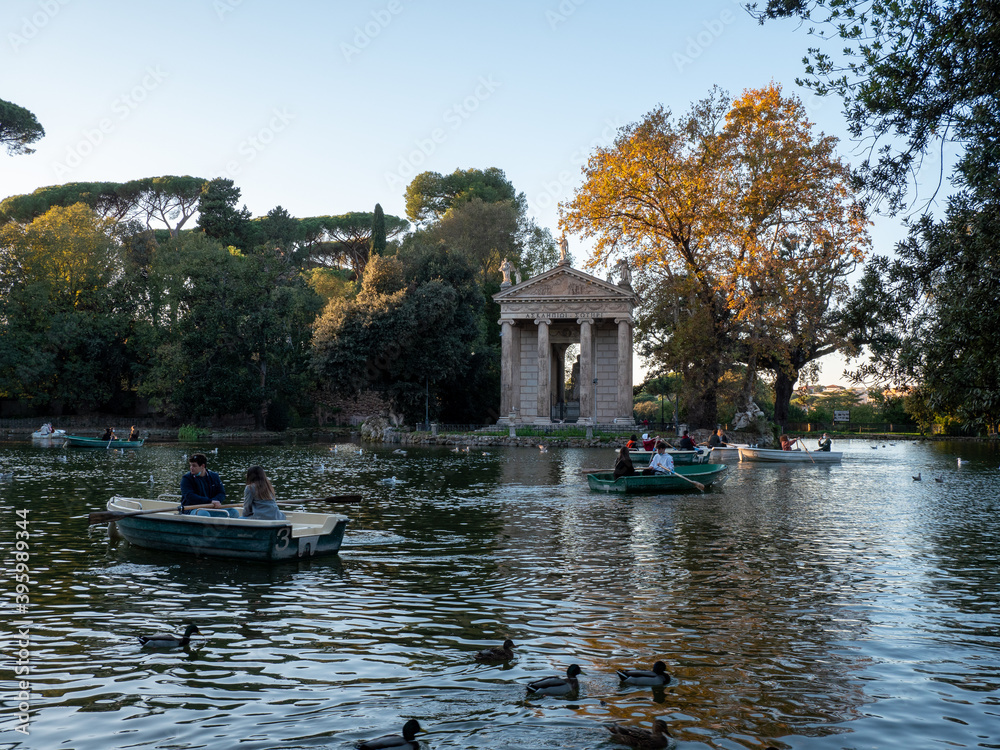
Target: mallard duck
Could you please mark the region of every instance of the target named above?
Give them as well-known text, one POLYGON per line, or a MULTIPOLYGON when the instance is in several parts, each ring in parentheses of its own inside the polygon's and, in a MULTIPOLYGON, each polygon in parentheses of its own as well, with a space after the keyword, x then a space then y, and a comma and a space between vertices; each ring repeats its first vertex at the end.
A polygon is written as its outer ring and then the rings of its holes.
POLYGON ((577 675, 583 674, 578 664, 571 664, 567 669, 566 678, 555 676, 547 677, 528 684, 527 688, 528 694, 549 695, 559 695, 577 692, 579 687, 577 675))
POLYGON ((662 720, 655 720, 652 731, 643 728, 608 724, 604 725, 608 730, 615 741, 637 748, 644 749, 665 748, 669 746, 671 736, 666 722, 662 720))
POLYGON ((657 661, 653 666, 652 671, 635 669, 629 670, 617 670, 616 673, 622 681, 628 684, 650 686, 670 684, 671 676, 667 673, 664 661, 657 661))
POLYGON ((358 744, 359 750, 405 750, 410 749, 415 750, 419 748, 419 744, 414 738, 417 733, 424 731, 416 719, 409 719, 402 728, 402 735, 392 734, 383 736, 362 742, 358 744))
POLYGON ((502 662, 511 660, 514 656, 513 648, 515 647, 514 642, 509 638, 504 641, 502 646, 482 650, 476 653, 475 658, 478 661, 491 662, 502 662))
POLYGON ((159 648, 177 648, 187 646, 193 633, 201 633, 195 624, 190 624, 186 627, 183 637, 168 633, 158 633, 151 636, 140 636, 138 639, 142 647, 159 648))

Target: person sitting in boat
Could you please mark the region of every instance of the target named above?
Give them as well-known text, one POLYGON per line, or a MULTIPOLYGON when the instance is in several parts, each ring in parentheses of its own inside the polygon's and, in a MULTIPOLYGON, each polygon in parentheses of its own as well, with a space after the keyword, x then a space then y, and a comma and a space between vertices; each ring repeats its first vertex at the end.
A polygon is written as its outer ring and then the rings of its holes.
POLYGON ((710 448, 727 447, 728 443, 724 439, 724 433, 720 426, 710 437, 706 444, 710 448))
POLYGON ((824 433, 822 437, 818 442, 819 446, 818 450, 824 452, 830 452, 832 448, 832 442, 827 433, 824 433))
POLYGON ((659 440, 658 436, 654 438, 649 438, 648 433, 644 433, 642 436, 642 442, 643 450, 651 451, 655 450, 655 446, 659 440))
POLYGON ((637 473, 635 469, 629 454, 629 448, 625 445, 621 450, 614 466, 614 478, 617 479, 622 476, 632 476, 637 473))
POLYGON ((637 436, 634 434, 632 434, 627 442, 625 447, 626 447, 628 451, 634 451, 639 449, 638 447, 637 436))
POLYGON ((207 460, 205 455, 199 453, 192 455, 189 459, 190 472, 183 475, 180 486, 181 500, 182 506, 199 505, 211 505, 213 510, 203 509, 184 512, 196 515, 218 515, 222 514, 236 517, 240 514, 234 509, 220 509, 226 498, 225 489, 218 474, 207 469, 207 460))
POLYGON ((689 435, 688 430, 684 430, 682 436, 679 441, 679 446, 680 450, 690 451, 697 450, 697 446, 693 439, 689 435))
POLYGON ((285 516, 279 509, 276 502, 276 494, 263 468, 255 465, 250 467, 246 473, 246 486, 244 492, 244 503, 241 517, 262 520, 285 520, 285 516))
POLYGON ((110 441, 117 438, 114 431, 113 427, 107 427, 101 439, 103 440, 110 441))
POLYGON ((128 438, 129 441, 139 441, 140 439, 139 432, 133 424, 130 430, 128 438))
POLYGON ((780 439, 781 451, 791 451, 793 445, 800 439, 796 438, 791 438, 791 440, 787 434, 781 434, 780 439))
POLYGON ((673 459, 670 455, 666 453, 666 445, 663 441, 659 441, 656 446, 656 452, 652 457, 650 461, 649 468, 643 470, 643 475, 664 474, 670 474, 674 473, 674 464, 673 459))

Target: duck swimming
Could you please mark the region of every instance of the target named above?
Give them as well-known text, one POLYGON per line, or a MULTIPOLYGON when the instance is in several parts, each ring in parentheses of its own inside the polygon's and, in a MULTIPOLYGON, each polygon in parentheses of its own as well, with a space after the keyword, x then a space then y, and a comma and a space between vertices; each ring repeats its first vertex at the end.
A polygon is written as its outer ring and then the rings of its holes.
POLYGON ((645 685, 652 686, 669 684, 671 677, 667 672, 665 663, 662 661, 657 661, 653 666, 652 671, 635 669, 629 670, 617 670, 616 673, 622 682, 634 685, 645 685))
POLYGON ((571 664, 567 669, 566 678, 553 676, 541 679, 528 684, 527 688, 528 694, 545 695, 560 695, 577 692, 579 687, 577 676, 583 673, 578 664, 571 664))
POLYGON ((414 738, 417 733, 424 731, 420 726, 417 720, 411 719, 404 724, 401 735, 390 734, 359 743, 358 746, 359 750, 415 750, 419 749, 419 744, 414 738))
POLYGON ((662 720, 656 720, 652 731, 641 728, 610 724, 604 725, 611 734, 614 741, 637 748, 646 749, 665 748, 669 746, 671 736, 666 722, 662 720))
POLYGON ((179 636, 167 633, 158 633, 151 636, 140 636, 138 639, 142 647, 159 648, 179 648, 187 646, 193 633, 201 634, 196 625, 190 623, 186 628, 183 636, 179 636))
POLYGON ((490 662, 502 662, 511 660, 514 656, 513 648, 515 647, 514 642, 509 638, 504 641, 502 646, 482 650, 476 653, 475 658, 477 661, 490 662))

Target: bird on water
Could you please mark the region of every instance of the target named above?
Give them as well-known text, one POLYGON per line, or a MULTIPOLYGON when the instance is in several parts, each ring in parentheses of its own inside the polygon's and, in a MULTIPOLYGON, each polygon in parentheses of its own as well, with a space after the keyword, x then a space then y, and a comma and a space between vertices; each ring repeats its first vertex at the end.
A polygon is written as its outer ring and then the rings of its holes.
POLYGON ((657 661, 653 666, 652 670, 641 670, 637 669, 625 670, 617 670, 616 673, 622 682, 634 685, 646 685, 653 686, 670 684, 671 676, 667 673, 664 661, 657 661))
POLYGON ((409 719, 402 728, 402 735, 391 734, 358 743, 358 750, 416 750, 420 747, 415 738, 416 734, 424 731, 416 719, 409 719))
POLYGON ((609 724, 604 725, 611 734, 614 741, 642 750, 664 748, 669 746, 671 736, 666 722, 659 719, 654 722, 653 730, 648 730, 643 728, 609 724))
POLYGON ((579 687, 577 676, 583 673, 578 664, 571 664, 567 669, 566 677, 551 676, 527 684, 527 690, 529 694, 544 695, 560 695, 577 692, 579 687))
POLYGON ((181 648, 187 646, 192 635, 196 633, 201 634, 195 624, 188 624, 182 636, 166 633, 158 633, 151 636, 140 636, 138 639, 142 647, 157 648, 181 648))
POLYGON ((509 638, 504 641, 502 646, 482 650, 476 653, 475 660, 483 662, 502 662, 511 660, 514 656, 513 648, 516 644, 509 638))

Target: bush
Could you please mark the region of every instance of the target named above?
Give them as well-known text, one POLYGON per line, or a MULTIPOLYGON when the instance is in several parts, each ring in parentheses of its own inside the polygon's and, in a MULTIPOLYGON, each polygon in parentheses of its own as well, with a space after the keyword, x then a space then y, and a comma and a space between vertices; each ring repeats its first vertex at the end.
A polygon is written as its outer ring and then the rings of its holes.
POLYGON ((291 412, 287 404, 282 401, 274 401, 268 407, 265 422, 265 429, 276 432, 283 432, 289 428, 291 421, 291 412))
POLYGON ((209 435, 210 431, 207 429, 198 427, 191 424, 180 426, 178 433, 178 441, 195 442, 209 435))

